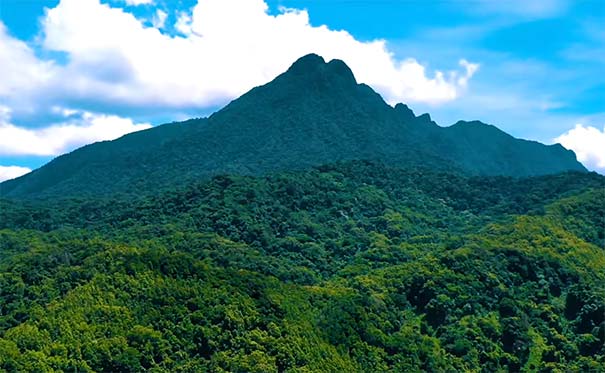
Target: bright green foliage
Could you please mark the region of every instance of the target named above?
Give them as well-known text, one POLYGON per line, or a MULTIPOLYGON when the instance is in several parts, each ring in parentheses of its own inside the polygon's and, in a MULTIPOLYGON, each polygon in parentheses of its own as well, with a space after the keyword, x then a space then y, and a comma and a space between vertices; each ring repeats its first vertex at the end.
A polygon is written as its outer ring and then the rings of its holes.
POLYGON ((470 177, 418 169, 400 170, 368 162, 349 162, 263 177, 222 176, 153 196, 124 199, 72 199, 43 202, 0 201, 0 317, 0 370, 13 371, 319 372, 444 371, 605 371, 605 250, 603 246, 605 203, 605 177, 588 173, 570 173, 522 179, 499 177, 470 177))

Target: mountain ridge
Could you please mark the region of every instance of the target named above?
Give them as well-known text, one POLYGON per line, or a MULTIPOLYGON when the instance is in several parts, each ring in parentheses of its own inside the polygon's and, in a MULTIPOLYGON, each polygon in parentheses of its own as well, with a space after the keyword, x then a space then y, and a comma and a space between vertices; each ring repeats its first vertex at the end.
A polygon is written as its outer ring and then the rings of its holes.
POLYGON ((113 141, 91 144, 59 157, 32 173, 0 184, 0 197, 44 197, 141 192, 148 192, 157 188, 227 173, 253 175, 282 170, 299 169, 333 162, 360 159, 375 160, 402 167, 422 165, 426 167, 482 175, 531 176, 570 171, 586 171, 570 150, 515 138, 493 126, 477 121, 460 121, 449 127, 439 127, 428 114, 417 115, 405 104, 389 105, 367 85, 358 83, 349 67, 341 60, 325 61, 321 56, 310 54, 300 58, 286 71, 267 84, 256 87, 206 118, 162 125, 143 131, 130 134, 113 141))

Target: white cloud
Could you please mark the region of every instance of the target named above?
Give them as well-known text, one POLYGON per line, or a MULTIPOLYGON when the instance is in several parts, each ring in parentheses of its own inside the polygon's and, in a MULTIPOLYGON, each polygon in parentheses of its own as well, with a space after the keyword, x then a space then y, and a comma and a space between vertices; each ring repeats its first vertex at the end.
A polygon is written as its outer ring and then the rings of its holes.
POLYGON ((184 11, 180 11, 182 12, 179 12, 177 17, 177 21, 174 26, 176 30, 180 32, 184 35, 188 35, 192 33, 191 25, 192 23, 192 17, 190 13, 184 11))
POLYGON ((128 5, 132 6, 145 5, 153 4, 154 2, 154 0, 124 0, 124 2, 128 5))
POLYGON ((13 179, 28 173, 31 172, 31 169, 25 167, 15 166, 0 166, 0 182, 7 180, 13 179))
POLYGON ((160 29, 164 28, 167 17, 168 16, 166 12, 162 11, 161 9, 157 9, 156 12, 152 18, 152 25, 156 28, 160 29))
MULTIPOLYGON (((23 128, 10 123, 10 111, 5 108, 0 107, 0 155, 30 155, 43 156, 58 155, 92 142, 115 139, 125 134, 149 128, 152 126, 144 122, 135 124, 132 120, 112 115, 96 114, 85 112, 78 112, 78 118, 69 118, 64 122, 37 129, 23 128)), ((70 110, 63 110, 68 115, 73 116, 74 112, 70 110)))
POLYGON ((2 76, 0 80, 0 100, 8 100, 17 92, 22 95, 28 94, 45 84, 53 77, 56 72, 55 63, 40 61, 36 56, 29 46, 25 43, 10 36, 4 24, 0 20, 0 71, 2 71, 2 76))
POLYGON ((574 151, 579 161, 583 163, 587 168, 601 173, 605 173, 605 125, 602 131, 597 128, 590 126, 585 126, 581 124, 576 124, 575 128, 570 130, 556 138, 553 141, 562 145, 566 148, 574 151))
MULTIPOLYGON (((166 25, 167 14, 156 9, 152 28, 123 8, 101 3, 97 0, 62 0, 57 6, 47 10, 41 20, 42 30, 35 47, 10 35, 0 20, 0 155, 56 155, 94 141, 113 139, 130 132, 151 127, 146 123, 136 123, 130 119, 108 114, 93 114, 101 107, 172 109, 187 111, 193 108, 206 108, 225 103, 255 86, 265 83, 284 71, 300 56, 314 52, 328 59, 342 58, 352 69, 359 81, 371 85, 391 103, 399 101, 438 104, 458 98, 479 66, 460 59, 458 71, 428 72, 427 67, 412 59, 397 59, 383 40, 361 42, 344 30, 332 30, 326 26, 311 26, 307 11, 282 8, 278 15, 269 15, 266 3, 261 0, 201 0, 190 11, 179 13, 174 27, 182 34, 170 36, 158 30, 166 25), (45 117, 63 117, 41 128, 29 128, 19 124, 22 117, 45 117)), ((129 1, 131 5, 149 3, 149 1, 129 1)))
MULTIPOLYGON (((479 65, 460 60, 462 71, 455 71, 428 73, 426 67, 411 58, 399 60, 390 52, 384 40, 361 42, 344 30, 332 30, 325 26, 314 27, 310 23, 308 14, 305 10, 283 9, 277 16, 269 15, 267 5, 261 0, 200 0, 190 13, 180 13, 174 27, 181 32, 181 37, 162 34, 154 27, 146 27, 132 14, 120 8, 113 8, 96 0, 62 0, 58 6, 48 11, 42 22, 44 31, 43 44, 46 49, 66 53, 69 57, 69 64, 56 74, 53 84, 66 94, 86 100, 100 99, 132 105, 158 105, 166 107, 205 107, 221 103, 238 96, 253 87, 265 83, 286 69, 291 63, 304 54, 315 52, 329 59, 342 58, 352 69, 358 80, 374 87, 391 103, 400 101, 438 104, 455 99, 463 92, 479 65)), ((166 21, 157 13, 157 25, 166 21)))

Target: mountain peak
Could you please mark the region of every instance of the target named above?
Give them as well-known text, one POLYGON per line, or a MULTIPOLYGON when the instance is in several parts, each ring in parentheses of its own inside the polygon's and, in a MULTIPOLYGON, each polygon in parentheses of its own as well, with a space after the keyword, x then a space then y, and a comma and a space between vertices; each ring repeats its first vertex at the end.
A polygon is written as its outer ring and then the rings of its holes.
POLYGON ((459 120, 453 125, 456 126, 487 126, 489 125, 478 120, 469 120, 471 121, 463 120, 459 120))
POLYGON ((490 124, 488 124, 478 120, 469 120, 471 121, 463 120, 458 120, 455 124, 451 126, 453 130, 454 129, 462 131, 474 131, 489 132, 494 133, 492 132, 505 133, 495 126, 490 124))
POLYGON ((322 56, 312 53, 304 56, 295 61, 288 70, 287 72, 292 74, 299 75, 305 75, 311 73, 319 71, 326 63, 322 56))
POLYGON ((433 121, 429 113, 424 113, 417 117, 418 122, 425 123, 429 123, 429 124, 433 122, 433 121))
POLYGON ((318 80, 323 80, 338 81, 342 84, 353 85, 357 84, 353 73, 343 60, 333 59, 326 63, 323 57, 313 53, 311 53, 300 58, 292 64, 290 68, 287 70, 286 75, 290 75, 299 77, 303 77, 307 80, 311 81, 318 80))
POLYGON ((282 170, 292 170, 349 160, 373 160, 400 167, 422 166, 440 170, 458 170, 472 174, 522 176, 547 174, 569 170, 586 171, 571 152, 533 142, 515 139, 494 127, 466 121, 450 127, 439 127, 427 113, 417 117, 404 103, 390 108, 370 86, 357 83, 352 72, 343 61, 336 59, 327 62, 317 54, 309 54, 299 59, 284 73, 265 85, 254 88, 205 120, 192 121, 186 125, 171 124, 132 134, 111 142, 92 144, 56 159, 38 170, 22 177, 1 184, 2 196, 31 196, 36 197, 110 193, 131 191, 142 192, 221 174, 262 174, 282 170))
POLYGON ((353 73, 346 63, 344 61, 337 59, 332 59, 327 65, 327 72, 330 74, 340 78, 348 82, 357 83, 353 73))
POLYGON ((405 104, 401 103, 397 103, 394 108, 395 112, 405 121, 411 121, 415 119, 416 117, 413 111, 405 104))

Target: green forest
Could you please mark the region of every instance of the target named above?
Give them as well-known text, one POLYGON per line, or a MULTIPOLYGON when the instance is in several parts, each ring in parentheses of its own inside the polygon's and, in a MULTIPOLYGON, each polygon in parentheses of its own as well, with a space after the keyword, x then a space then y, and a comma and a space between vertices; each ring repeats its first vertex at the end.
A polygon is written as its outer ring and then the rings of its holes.
POLYGON ((36 200, 0 200, 0 370, 11 372, 202 372, 448 372, 457 371, 480 372, 605 372, 605 178, 595 173, 571 172, 535 177, 469 176, 419 168, 400 169, 374 162, 353 161, 261 176, 218 175, 209 180, 174 186, 152 194, 36 200))
POLYGON ((112 198, 117 194, 155 193, 159 189, 195 182, 224 174, 256 176, 282 171, 302 170, 336 162, 366 160, 376 161, 395 167, 410 167, 478 175, 527 177, 571 171, 587 172, 586 168, 576 159, 575 153, 559 144, 547 145, 514 137, 492 125, 476 121, 460 121, 448 127, 442 127, 432 120, 428 113, 417 116, 406 104, 389 105, 368 85, 358 84, 351 70, 343 61, 333 60, 327 63, 318 55, 310 54, 299 59, 285 72, 267 84, 254 88, 208 117, 170 123, 131 133, 115 140, 92 143, 57 157, 42 167, 21 177, 0 183, 1 195, 7 198, 22 198, 99 197, 112 198))

